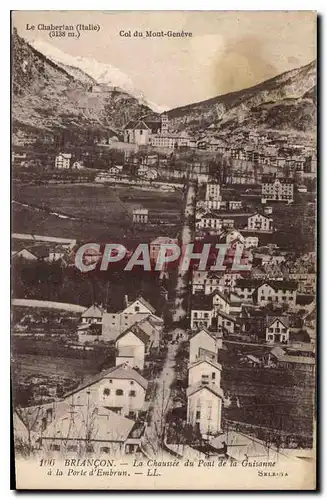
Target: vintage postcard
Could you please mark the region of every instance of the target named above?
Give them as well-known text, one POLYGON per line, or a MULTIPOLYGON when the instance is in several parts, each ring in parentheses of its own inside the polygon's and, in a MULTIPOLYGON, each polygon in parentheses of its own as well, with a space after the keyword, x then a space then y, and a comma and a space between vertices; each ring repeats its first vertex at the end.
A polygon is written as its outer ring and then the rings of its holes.
POLYGON ((13 11, 12 16, 12 310, 11 352, 13 438, 17 489, 168 490, 316 490, 316 285, 317 123, 316 64, 317 14, 310 11, 148 11, 13 11))

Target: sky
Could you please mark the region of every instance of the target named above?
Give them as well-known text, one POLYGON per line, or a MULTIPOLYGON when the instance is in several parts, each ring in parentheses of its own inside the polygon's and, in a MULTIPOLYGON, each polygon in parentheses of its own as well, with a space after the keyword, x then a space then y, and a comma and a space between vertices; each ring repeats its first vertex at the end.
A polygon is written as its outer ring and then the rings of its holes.
POLYGON ((163 108, 168 109, 196 102, 251 86, 288 70, 307 64, 316 58, 316 13, 308 11, 260 11, 256 12, 242 11, 134 11, 18 11, 13 13, 13 25, 27 41, 50 45, 50 49, 58 49, 74 57, 88 58, 117 68, 136 89, 144 94, 146 98, 163 108), (100 31, 83 31, 78 39, 67 37, 49 38, 49 31, 37 29, 39 24, 56 25, 98 24, 100 31), (148 30, 157 31, 192 32, 192 38, 161 38, 145 37, 141 38, 120 36, 120 30, 135 32, 148 30), (27 30, 27 24, 36 26, 34 30, 27 30))

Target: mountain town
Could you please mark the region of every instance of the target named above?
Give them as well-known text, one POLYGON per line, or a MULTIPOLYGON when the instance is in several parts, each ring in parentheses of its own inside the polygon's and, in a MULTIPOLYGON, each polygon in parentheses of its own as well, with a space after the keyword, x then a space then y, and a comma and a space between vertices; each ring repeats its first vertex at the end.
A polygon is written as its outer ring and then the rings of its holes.
POLYGON ((294 69, 247 89, 163 112, 155 111, 146 100, 135 96, 120 87, 99 82, 82 69, 52 60, 24 40, 13 28, 12 175, 12 370, 14 439, 16 453, 29 458, 42 452, 42 457, 129 456, 148 460, 223 457, 229 461, 260 460, 314 460, 316 335, 316 185, 318 169, 316 147, 316 61, 294 69), (192 249, 187 268, 169 254, 160 270, 156 264, 163 248, 192 249), (115 253, 104 271, 102 264, 108 243, 123 246, 127 253, 120 260, 115 253), (146 246, 150 269, 128 260, 141 244, 146 246), (76 266, 76 257, 83 245, 89 246, 83 257, 86 273, 76 266), (220 251, 207 254, 203 265, 206 246, 220 251))

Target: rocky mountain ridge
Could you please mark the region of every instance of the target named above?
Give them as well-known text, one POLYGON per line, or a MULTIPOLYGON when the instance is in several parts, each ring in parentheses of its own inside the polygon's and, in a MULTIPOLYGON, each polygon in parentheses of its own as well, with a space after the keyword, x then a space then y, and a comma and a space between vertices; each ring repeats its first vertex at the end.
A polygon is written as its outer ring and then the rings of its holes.
POLYGON ((315 60, 307 65, 284 73, 252 87, 213 98, 200 102, 177 108, 168 111, 168 115, 173 127, 177 130, 185 129, 191 131, 196 131, 200 129, 205 129, 211 125, 223 130, 229 129, 231 130, 241 126, 247 128, 256 127, 283 130, 295 130, 303 132, 314 133, 316 125, 316 64, 315 60))

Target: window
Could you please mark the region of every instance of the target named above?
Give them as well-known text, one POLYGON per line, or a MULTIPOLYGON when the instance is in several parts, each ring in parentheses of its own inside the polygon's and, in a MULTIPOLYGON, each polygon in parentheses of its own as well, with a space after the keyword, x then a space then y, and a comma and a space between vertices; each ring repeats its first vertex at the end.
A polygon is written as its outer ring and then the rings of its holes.
POLYGON ((134 310, 135 308, 135 312, 139 312, 140 311, 140 307, 139 306, 135 306, 134 310))
POLYGON ((130 381, 130 385, 134 385, 134 381, 132 381, 134 380, 130 381))
POLYGON ((106 446, 102 447, 100 447, 100 452, 109 453, 110 453, 110 448, 106 446))
POLYGON ((112 383, 112 379, 111 380, 110 378, 109 383, 112 383))
POLYGON ((212 372, 212 380, 215 380, 216 376, 216 373, 214 372, 212 372))
POLYGON ((141 128, 140 133, 140 135, 143 135, 143 130, 141 128))
POLYGON ((197 318, 197 312, 194 312, 194 318, 197 318))
POLYGON ((204 313, 204 318, 208 318, 209 317, 208 313, 204 313))
POLYGON ((103 392, 104 397, 105 396, 109 396, 110 394, 110 389, 109 388, 105 388, 103 392))
POLYGON ((118 396, 122 396, 123 394, 123 390, 121 389, 117 389, 116 392, 117 397, 118 396))
POLYGON ((135 390, 131 390, 129 393, 129 396, 134 397, 136 396, 136 391, 135 390))
POLYGON ((67 447, 67 451, 77 451, 77 445, 68 445, 67 447))
POLYGON ((200 420, 201 416, 201 412, 202 411, 198 410, 196 412, 196 420, 200 420))
POLYGON ((93 453, 94 451, 94 446, 90 444, 87 444, 86 447, 86 452, 89 453, 93 453))

